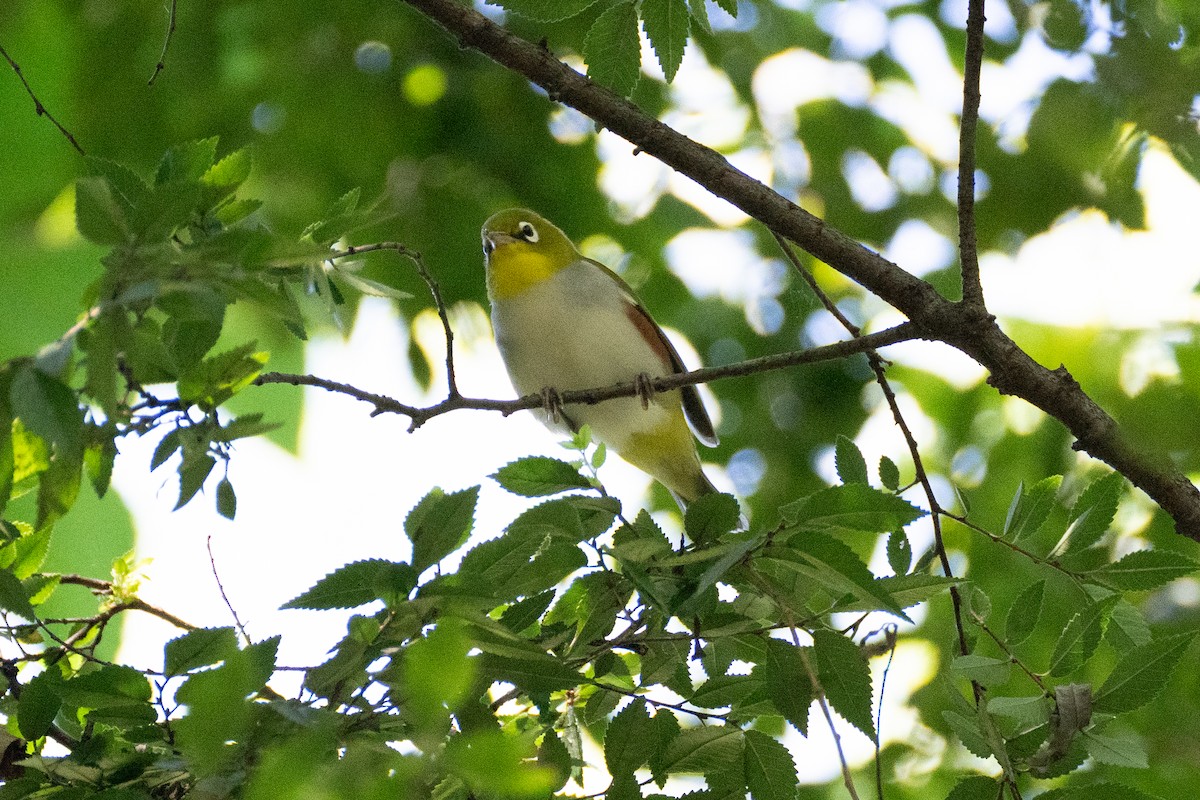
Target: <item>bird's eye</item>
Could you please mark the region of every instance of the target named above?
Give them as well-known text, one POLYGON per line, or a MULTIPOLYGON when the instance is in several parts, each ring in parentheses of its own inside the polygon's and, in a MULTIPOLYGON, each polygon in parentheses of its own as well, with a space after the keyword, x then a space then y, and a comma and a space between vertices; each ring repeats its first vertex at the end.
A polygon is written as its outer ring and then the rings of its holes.
POLYGON ((538 240, 538 233, 532 224, 526 221, 523 221, 518 224, 519 237, 531 243, 536 243, 538 240))

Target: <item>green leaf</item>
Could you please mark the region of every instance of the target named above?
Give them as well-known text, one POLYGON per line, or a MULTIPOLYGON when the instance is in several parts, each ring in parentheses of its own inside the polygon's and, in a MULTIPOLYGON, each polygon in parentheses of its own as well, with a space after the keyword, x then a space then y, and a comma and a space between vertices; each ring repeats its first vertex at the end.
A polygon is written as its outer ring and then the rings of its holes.
POLYGON ((744 732, 736 726, 713 725, 706 727, 687 728, 671 741, 663 755, 661 765, 663 773, 706 773, 718 766, 740 765, 744 743, 744 732))
POLYGON ((785 558, 788 565, 795 565, 806 575, 826 586, 837 595, 849 593, 859 602, 873 603, 876 608, 889 611, 907 621, 911 621, 900 605, 874 576, 849 546, 831 536, 815 531, 811 531, 792 536, 788 541, 789 549, 773 548, 764 551, 764 555, 785 558))
POLYGON ((1136 709, 1151 701, 1161 693, 1179 661, 1183 657, 1196 634, 1189 632, 1154 640, 1129 651, 1119 659, 1106 681, 1095 694, 1094 707, 1097 712, 1120 713, 1136 709))
POLYGON ((743 703, 751 696, 762 691, 765 687, 765 680, 753 676, 741 675, 717 675, 703 682, 689 698, 691 703, 701 708, 718 708, 737 705, 743 703))
POLYGON ((480 670, 483 674, 492 680, 509 682, 526 692, 541 693, 564 690, 574 688, 585 682, 583 677, 558 659, 545 654, 526 654, 519 657, 501 656, 486 651, 481 658, 480 670))
POLYGON ((350 563, 328 574, 308 590, 284 605, 283 609, 303 609, 320 610, 353 608, 380 599, 396 598, 406 596, 416 584, 417 573, 413 567, 407 564, 378 559, 370 559, 350 563))
POLYGON ((537 760, 538 766, 549 769, 557 775, 558 779, 552 787, 552 792, 560 791, 573 776, 574 768, 571 755, 563 741, 554 730, 547 730, 538 749, 537 760))
POLYGON ((767 695, 778 710, 802 735, 807 736, 809 711, 814 697, 812 682, 804 665, 802 649, 775 638, 766 638, 767 652, 765 662, 765 684, 767 695))
POLYGON ((237 501, 234 487, 229 479, 226 475, 218 484, 217 488, 216 507, 219 514, 227 519, 234 520, 236 513, 237 501))
POLYGON ((903 499, 862 484, 849 484, 823 489, 780 508, 780 513, 788 524, 794 527, 813 529, 836 527, 875 533, 888 533, 901 529, 925 513, 903 499))
POLYGON ((334 275, 361 293, 371 296, 401 300, 411 298, 412 294, 381 282, 366 278, 347 268, 337 266, 333 271, 334 275))
POLYGON ((864 458, 854 441, 839 433, 835 445, 835 464, 838 475, 843 484, 868 484, 867 466, 864 458))
POLYGON ((191 141, 172 146, 164 155, 157 168, 155 180, 157 186, 173 181, 182 182, 197 182, 213 167, 218 141, 218 137, 211 137, 206 139, 191 141))
POLYGON ((1179 554, 1161 550, 1141 550, 1130 553, 1119 560, 1084 574, 1088 578, 1118 590, 1147 590, 1156 588, 1200 569, 1200 564, 1179 554))
POLYGON ((1049 672, 1052 676, 1066 675, 1080 667, 1090 659, 1099 643, 1110 612, 1120 599, 1119 595, 1114 594, 1088 604, 1071 618, 1057 642, 1050 661, 1049 672))
POLYGON ((641 13, 644 30, 654 50, 667 82, 672 82, 681 62, 688 37, 690 16, 688 12, 687 0, 642 0, 641 13))
POLYGON ((1007 660, 997 659, 974 654, 955 657, 951 665, 952 670, 964 678, 978 683, 986 687, 1005 683, 1010 676, 1012 664, 1007 660))
POLYGON ((833 631, 819 630, 813 633, 815 664, 816 671, 827 700, 841 716, 874 741, 876 734, 872 711, 873 692, 868 663, 861 650, 852 640, 833 631))
POLYGON ((29 741, 34 741, 46 735, 62 706, 62 698, 59 690, 62 680, 58 670, 51 668, 37 675, 22 687, 16 710, 17 724, 21 737, 29 741))
POLYGON ((249 149, 242 148, 227 155, 204 172, 199 178, 200 182, 204 185, 225 190, 231 191, 243 183, 249 176, 253 163, 253 158, 249 149))
POLYGON ((1042 612, 1043 599, 1046 581, 1042 579, 1023 590, 1013 601, 1006 618, 1005 637, 1009 646, 1016 646, 1027 640, 1036 628, 1042 612))
POLYGON ((893 531, 889 536, 886 548, 888 563, 896 576, 903 576, 907 574, 911 566, 913 554, 911 544, 906 534, 902 531, 893 531))
POLYGON ((405 533, 413 545, 412 566, 419 574, 458 548, 465 542, 473 527, 475 510, 480 487, 475 486, 458 492, 447 494, 439 488, 432 489, 409 513, 404 522, 405 533))
POLYGON ((449 712, 458 708, 466 699, 476 679, 478 660, 467 656, 473 644, 463 624, 452 617, 443 617, 432 631, 410 643, 404 648, 402 677, 404 705, 404 715, 415 722, 418 727, 431 733, 439 734, 444 730, 449 712))
POLYGON ((588 31, 583 44, 583 56, 586 63, 588 77, 623 96, 631 94, 639 79, 641 54, 636 11, 633 2, 621 2, 606 9, 596 20, 588 31))
POLYGON ((0 570, 0 610, 11 612, 16 614, 27 620, 32 621, 36 619, 36 613, 29 601, 27 591, 20 581, 10 570, 0 570))
POLYGON ((202 628, 193 630, 167 642, 164 649, 164 671, 167 676, 180 675, 197 668, 211 665, 224 660, 238 651, 236 632, 231 626, 219 628, 202 628))
POLYGON ((998 795, 1000 786, 994 778, 976 775, 960 779, 947 796, 945 800, 994 800, 998 795))
POLYGON ((1113 608, 1106 633, 1107 640, 1119 652, 1124 652, 1134 647, 1146 644, 1151 641, 1152 635, 1148 624, 1145 618, 1139 610, 1126 600, 1122 598, 1113 608))
POLYGON ((573 17, 594 4, 597 0, 487 0, 492 4, 501 6, 510 11, 539 22, 555 22, 573 17))
POLYGON ((561 623, 575 627, 576 632, 570 643, 570 649, 587 644, 608 634, 616 622, 617 615, 626 605, 632 592, 632 586, 625 577, 606 571, 596 571, 575 579, 550 611, 545 615, 543 625, 561 623))
POLYGON ((1017 730, 1029 730, 1046 724, 1049 718, 1049 710, 1046 698, 1042 695, 1016 697, 989 697, 987 704, 987 712, 993 716, 1006 718, 1013 721, 1013 727, 1017 730))
POLYGON ((710 493, 702 496, 688 504, 684 514, 684 526, 686 534, 692 541, 703 545, 715 542, 738 526, 741 512, 737 501, 733 496, 721 493, 710 493))
POLYGON ((135 704, 149 704, 151 697, 151 686, 145 675, 130 667, 112 664, 108 664, 64 682, 60 686, 58 691, 67 705, 83 708, 102 708, 135 704))
POLYGON ((541 456, 532 456, 520 459, 504 466, 490 476, 511 493, 526 497, 539 497, 551 495, 575 489, 592 489, 589 480, 579 472, 577 468, 562 460, 541 456))
POLYGON ((1093 730, 1084 730, 1082 734, 1088 753, 1096 762, 1112 766, 1145 769, 1149 766, 1144 739, 1131 731, 1123 730, 1112 732, 1097 732, 1093 730))
POLYGON ((645 699, 637 698, 614 717, 608 726, 604 738, 604 757, 609 773, 615 777, 620 774, 629 774, 647 762, 649 753, 646 747, 646 738, 650 735, 651 721, 647 713, 645 699))
POLYGON ((61 382, 50 377, 27 363, 13 375, 10 391, 12 413, 23 422, 26 428, 50 444, 54 450, 54 458, 82 459, 84 418, 74 392, 61 382))
POLYGON ((1060 551, 1064 553, 1078 552, 1095 544, 1105 533, 1113 520, 1125 482, 1124 477, 1118 473, 1112 472, 1092 482, 1082 493, 1072 508, 1068 520, 1071 526, 1064 537, 1066 541, 1059 546, 1060 551))
POLYGON ((185 447, 178 472, 180 483, 180 493, 174 510, 181 508, 189 502, 202 488, 204 483, 216 464, 216 460, 205 451, 185 447))
POLYGON ((881 483, 887 489, 894 492, 898 491, 900 478, 899 469, 893 460, 886 456, 882 456, 879 464, 878 471, 881 483))
POLYGON ((1040 529, 1055 506, 1057 493, 1062 481, 1062 476, 1055 475, 1042 479, 1027 490, 1023 486, 1019 486, 1008 513, 1003 531, 1003 537, 1016 541, 1031 535, 1040 529))
POLYGON ((746 786, 752 800, 790 800, 796 796, 797 776, 795 764, 789 751, 784 745, 762 732, 752 729, 745 732, 745 743, 743 753, 746 786))
MULTIPOLYGON (((937 596, 959 582, 955 579, 923 573, 914 573, 909 575, 879 578, 875 581, 879 588, 884 592, 900 607, 906 609, 937 596)), ((878 605, 874 602, 865 602, 853 599, 848 602, 839 603, 838 610, 851 611, 863 611, 874 610, 878 605)))
POLYGON ((981 758, 988 758, 993 756, 994 754, 986 736, 981 729, 978 717, 970 717, 953 710, 944 710, 942 714, 943 718, 958 737, 963 746, 973 754, 981 758))
POLYGON ((77 180, 75 190, 75 207, 76 225, 80 233, 87 239, 95 244, 104 245, 119 245, 128 241, 131 235, 131 228, 125 210, 117 200, 108 181, 101 177, 85 177, 77 180))

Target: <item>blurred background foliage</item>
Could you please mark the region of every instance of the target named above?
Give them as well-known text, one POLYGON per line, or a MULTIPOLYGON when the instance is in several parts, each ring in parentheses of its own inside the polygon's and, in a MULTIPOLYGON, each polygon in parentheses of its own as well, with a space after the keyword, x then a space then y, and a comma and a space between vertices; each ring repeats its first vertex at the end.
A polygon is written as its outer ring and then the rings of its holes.
MULTIPOLYGON (((164 71, 147 85, 163 46, 168 17, 162 3, 127 0, 40 0, 0 5, 0 40, 48 108, 92 155, 150 169, 168 147, 182 141, 219 135, 222 154, 249 145, 256 164, 244 194, 266 201, 258 216, 274 230, 298 233, 353 186, 395 214, 387 222, 356 234, 356 241, 397 240, 421 251, 448 301, 484 303, 478 232, 481 220, 500 207, 519 203, 540 210, 623 272, 660 321, 687 334, 709 366, 823 342, 840 335, 762 229, 690 189, 571 111, 555 106, 524 80, 457 44, 404 3, 365 0, 312 4, 225 0, 181 4, 164 71), (696 264, 705 252, 730 259, 696 264)), ((955 238, 956 98, 922 66, 947 61, 961 70, 965 1, 762 0, 739 3, 736 20, 709 2, 712 32, 695 31, 680 76, 670 87, 649 67, 631 96, 642 108, 704 141, 869 247, 917 257, 910 267, 953 297, 958 290, 955 238)), ((1065 216, 1094 207, 1125 229, 1145 224, 1137 171, 1151 137, 1199 178, 1200 6, 1191 0, 995 1, 989 3, 984 119, 979 138, 979 250, 1009 254, 1065 216), (1048 66, 1019 101, 989 115, 988 96, 1035 55, 1048 66)), ((85 287, 99 276, 99 249, 74 234, 71 194, 83 160, 35 109, 13 71, 0 74, 0 250, 4 253, 0 358, 33 353, 77 321, 85 287)), ((881 406, 864 361, 856 359, 716 384, 722 409, 721 446, 713 454, 763 521, 782 503, 825 484, 834 437, 857 435, 881 406)), ((947 504, 956 486, 980 525, 998 527, 1017 487, 1080 464, 1062 427, 997 396, 989 387, 902 362, 890 374, 926 420, 923 455, 947 504)), ((1164 338, 1173 367, 1134 391, 1122 383, 1122 369, 1142 333, 1009 320, 1010 332, 1045 365, 1065 364, 1100 403, 1191 472, 1200 469, 1198 347, 1191 324, 1175 324, 1164 338)), ((1154 769, 1125 774, 1129 784, 1166 796, 1195 776, 1200 669, 1186 661, 1164 698, 1141 712, 1154 769)), ((48 568, 102 574, 133 536, 116 496, 99 503, 85 488, 79 511, 58 523, 48 568)), ((949 543, 960 563, 988 562, 974 577, 999 609, 1033 580, 1038 569, 964 528, 950 527, 949 543)), ((576 65, 587 28, 609 3, 600 2, 569 20, 544 24, 480 4, 489 15, 576 65)), ((259 339, 275 369, 303 371, 303 344, 245 309, 234 309, 228 337, 259 339)), ((1195 551, 1141 500, 1131 496, 1121 521, 1131 533, 1168 550, 1195 551)), ((886 312, 822 264, 809 265, 850 318, 867 326, 886 312)), ((1182 629, 1196 625, 1195 584, 1146 598, 1155 622, 1182 629)), ((414 293, 397 311, 408 319, 429 303, 417 276, 382 258, 367 265, 366 275, 414 293)), ((268 416, 284 425, 272 436, 294 444, 301 393, 271 392, 268 416)), ((935 604, 920 634, 941 645, 950 638, 948 603, 935 604)), ((937 797, 948 785, 896 791, 895 797, 937 797)), ((419 349, 408 354, 418 375, 430 374, 419 349)), ((931 697, 925 723, 938 728, 942 716, 931 697)), ((260 411, 263 400, 251 392, 237 402, 260 411)), ((1078 491, 1085 478, 1068 476, 1064 493, 1078 491)), ((834 796, 816 787, 803 796, 834 796)))

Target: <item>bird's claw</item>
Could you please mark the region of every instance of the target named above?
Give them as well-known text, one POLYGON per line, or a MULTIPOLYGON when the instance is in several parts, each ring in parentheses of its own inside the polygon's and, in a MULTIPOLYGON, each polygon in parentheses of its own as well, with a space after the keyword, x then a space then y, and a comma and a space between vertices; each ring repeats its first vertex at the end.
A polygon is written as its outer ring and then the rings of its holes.
POLYGON ((560 394, 554 387, 546 386, 541 389, 542 407, 544 412, 551 421, 558 423, 561 419, 563 415, 562 402, 560 394))
POLYGON ((643 372, 638 374, 634 379, 635 389, 635 393, 641 402, 643 409, 648 409, 651 401, 656 393, 653 383, 653 378, 647 373, 643 372))

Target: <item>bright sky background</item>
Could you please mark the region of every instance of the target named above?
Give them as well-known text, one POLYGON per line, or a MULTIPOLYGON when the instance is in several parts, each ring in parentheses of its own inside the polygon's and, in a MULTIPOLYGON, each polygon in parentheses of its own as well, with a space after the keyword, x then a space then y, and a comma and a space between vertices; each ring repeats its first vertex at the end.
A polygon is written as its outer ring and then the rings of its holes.
MULTIPOLYGON (((277 610, 332 569, 360 558, 407 559, 408 549, 401 527, 405 513, 434 485, 453 491, 482 482, 478 534, 490 539, 529 502, 507 496, 485 476, 515 458, 534 453, 569 456, 531 416, 464 411, 436 419, 410 435, 405 418, 369 416, 370 407, 345 397, 307 388, 298 459, 262 439, 239 442, 229 473, 240 498, 236 522, 225 521, 213 511, 213 486, 181 511, 173 512, 176 485, 146 472, 156 441, 125 442, 113 483, 135 518, 138 556, 148 560, 142 597, 200 626, 229 625, 233 620, 217 591, 205 545, 208 538, 228 597, 255 640, 283 633, 280 664, 308 666, 321 662, 344 633, 346 613, 277 610)), ((1124 233, 1093 211, 1073 215, 1011 256, 988 255, 982 264, 988 303, 1003 316, 1058 322, 1152 329, 1200 320, 1200 304, 1192 289, 1200 280, 1200 226, 1195 225, 1200 186, 1158 148, 1146 160, 1139 180, 1147 198, 1147 231, 1124 233)), ((955 163, 960 81, 930 23, 912 14, 888 26, 876 2, 852 0, 829 8, 820 22, 841 37, 836 61, 799 50, 779 54, 759 67, 753 91, 769 133, 786 141, 798 105, 824 95, 881 109, 920 145, 889 165, 847 160, 863 203, 887 203, 895 194, 932 181, 944 192, 955 163), (856 60, 886 46, 913 71, 918 86, 875 85, 856 60)), ((778 324, 781 265, 750 250, 745 234, 721 229, 745 221, 741 213, 658 164, 605 131, 596 144, 607 163, 598 181, 620 218, 648 214, 660 193, 671 192, 710 215, 714 228, 686 232, 666 245, 669 263, 692 290, 745 306, 748 324, 765 332, 778 324), (684 265, 710 262, 715 251, 730 268, 697 270, 684 265)), ((318 337, 308 348, 306 371, 416 404, 440 400, 444 376, 435 375, 433 395, 422 394, 406 367, 408 325, 388 302, 365 300, 348 341, 318 337)), ((1085 76, 1091 66, 1088 58, 1064 59, 1031 38, 1006 67, 990 63, 984 73, 983 114, 1016 148, 1028 119, 1028 105, 1055 75, 1085 76)), ((722 76, 690 48, 672 91, 676 106, 663 119, 700 140, 717 146, 739 141, 749 117, 722 76)), ((512 397, 483 308, 454 308, 459 383, 465 394, 487 397, 512 397)), ((921 727, 903 701, 927 676, 932 656, 918 644, 902 644, 885 698, 884 737, 906 739, 935 759, 945 744, 921 727)), ((945 266, 954 256, 949 242, 916 224, 886 246, 887 255, 918 273, 945 266)), ((147 615, 127 615, 120 659, 136 666, 161 667, 161 643, 179 633, 147 615)), ((755 147, 733 155, 734 164, 763 179, 803 182, 808 157, 792 143, 773 151, 755 147)), ((982 378, 982 369, 947 348, 913 343, 888 350, 889 358, 916 363, 968 386, 982 378)), ((798 761, 805 780, 830 781, 837 772, 831 737, 814 709, 811 734, 798 761)), ((612 458, 600 473, 610 491, 632 508, 643 499, 648 479, 612 458)), ((869 459, 902 453, 889 421, 872 418, 857 439, 869 459)), ((440 366, 443 344, 437 320, 426 314, 415 325, 417 340, 440 366)), ((842 725, 843 742, 855 764, 872 756, 865 738, 842 725)), ((552 124, 563 142, 577 141, 581 128, 570 112, 558 111, 552 124)), ((989 4, 989 30, 997 37, 1012 35, 1003 3, 989 4)), ((807 332, 818 342, 842 337, 817 318, 807 332)), ((908 419, 927 444, 933 429, 915 408, 908 419)), ((879 304, 871 308, 879 327, 897 320, 879 304)), ((965 19, 965 1, 947 0, 947 12, 965 19)), ((264 394, 301 391, 281 386, 254 390, 264 394)), ((818 465, 832 479, 832 463, 818 465)))

